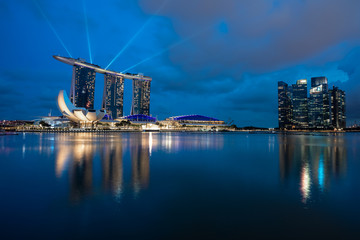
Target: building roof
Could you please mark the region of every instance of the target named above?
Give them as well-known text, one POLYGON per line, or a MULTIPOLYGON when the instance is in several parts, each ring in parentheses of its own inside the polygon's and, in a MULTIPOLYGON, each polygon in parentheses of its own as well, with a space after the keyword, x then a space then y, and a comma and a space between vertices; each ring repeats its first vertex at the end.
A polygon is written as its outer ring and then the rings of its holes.
POLYGON ((143 74, 134 74, 117 72, 110 70, 104 69, 97 65, 89 63, 81 59, 76 59, 67 57, 57 56, 53 56, 55 59, 64 63, 71 65, 75 65, 85 67, 91 69, 92 69, 97 72, 103 74, 109 74, 123 77, 124 78, 134 80, 132 79, 140 80, 151 81, 152 79, 153 78, 146 76, 141 75, 143 74))
POLYGON ((141 114, 136 114, 138 115, 131 115, 123 117, 120 119, 124 119, 132 121, 143 122, 156 122, 156 118, 154 117, 149 116, 141 114))
POLYGON ((220 121, 220 120, 215 118, 199 115, 184 115, 182 116, 178 116, 170 117, 171 120, 178 121, 220 121))

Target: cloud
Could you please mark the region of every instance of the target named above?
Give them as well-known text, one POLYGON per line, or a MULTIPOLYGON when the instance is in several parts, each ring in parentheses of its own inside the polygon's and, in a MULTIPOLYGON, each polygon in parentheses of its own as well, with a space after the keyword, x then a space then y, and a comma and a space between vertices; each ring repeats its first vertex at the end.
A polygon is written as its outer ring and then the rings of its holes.
POLYGON ((1 113, 1 119, 29 119, 46 114, 50 109, 57 110, 56 99, 59 90, 64 88, 66 81, 64 81, 65 77, 63 73, 46 69, 47 70, 40 71, 37 69, 20 69, 14 68, 12 69, 0 70, 0 106, 3 110, 1 113))
MULTIPOLYGON (((262 72, 278 70, 286 66, 292 66, 315 56, 320 55, 328 49, 346 41, 359 43, 360 16, 358 12, 360 1, 347 0, 343 1, 335 0, 302 1, 298 0, 277 1, 261 0, 245 0, 241 1, 233 0, 218 1, 214 0, 195 0, 185 3, 178 1, 169 1, 161 14, 169 18, 173 23, 176 33, 185 38, 210 26, 209 30, 189 40, 189 44, 193 44, 195 51, 191 52, 186 51, 180 46, 171 51, 171 59, 183 65, 186 70, 197 69, 212 65, 217 69, 239 68, 248 71, 262 72), (227 31, 219 31, 219 26, 226 26, 227 31)), ((162 0, 144 0, 140 2, 145 11, 152 12, 161 4, 162 0)), ((336 57, 341 58, 353 46, 350 46, 336 57)))
MULTIPOLYGON (((277 126, 277 80, 292 83, 301 78, 309 78, 318 75, 326 75, 330 82, 346 90, 349 108, 348 115, 352 118, 359 117, 357 92, 360 88, 358 83, 360 54, 355 50, 350 53, 351 49, 360 45, 360 16, 358 12, 360 1, 348 0, 222 0, 206 0, 178 1, 170 0, 102 1, 86 0, 91 44, 94 63, 105 67, 143 25, 150 19, 149 23, 110 68, 114 70, 121 71, 151 56, 156 56, 134 68, 130 72, 141 72, 153 78, 151 101, 152 114, 164 117, 180 114, 199 113, 225 119, 238 119, 240 125, 254 121, 259 126, 263 120, 269 127, 277 126)), ((67 55, 32 0, 9 0, 0 2, 3 31, 7 33, 5 38, 0 39, 2 52, 6 59, 0 69, 1 91, 0 100, 18 101, 1 118, 10 116, 27 119, 29 114, 43 115, 56 105, 54 99, 60 89, 69 89, 71 81, 71 67, 51 59, 53 54, 67 55)), ((86 37, 82 1, 38 0, 39 4, 74 57, 89 58, 86 37)), ((96 91, 102 88, 102 79, 97 78, 96 91)), ((96 102, 101 102, 101 92, 95 94, 96 102)), ((126 91, 131 95, 129 86, 126 91)))

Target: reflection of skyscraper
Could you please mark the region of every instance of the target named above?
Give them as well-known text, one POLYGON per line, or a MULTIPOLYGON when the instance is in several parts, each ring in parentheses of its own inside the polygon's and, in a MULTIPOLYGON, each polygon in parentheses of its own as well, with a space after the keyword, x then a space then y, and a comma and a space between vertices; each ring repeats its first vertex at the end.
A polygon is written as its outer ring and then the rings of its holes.
POLYGON ((283 129, 287 128, 291 126, 291 101, 290 92, 288 88, 288 84, 284 82, 280 81, 279 83, 278 81, 278 111, 279 129, 283 129))
POLYGON ((140 80, 133 79, 133 95, 132 104, 131 115, 135 115, 139 114, 150 115, 150 81, 140 80))
POLYGON ((135 192, 138 192, 141 188, 145 188, 148 186, 150 175, 150 166, 149 159, 150 161, 149 142, 149 135, 137 135, 140 137, 136 137, 132 140, 134 144, 131 144, 131 151, 132 173, 132 182, 135 192))
POLYGON ((123 167, 122 144, 118 142, 111 142, 103 146, 102 151, 102 171, 103 189, 106 191, 110 189, 113 194, 118 196, 122 192, 123 178, 123 167))
POLYGON ((333 87, 333 89, 329 90, 330 99, 331 119, 331 125, 335 128, 339 129, 340 128, 345 128, 346 126, 346 118, 345 97, 345 92, 336 87, 333 87))
POLYGON ((102 108, 106 110, 107 114, 108 114, 114 119, 118 118, 123 116, 123 106, 124 84, 124 78, 120 76, 109 74, 104 74, 104 92, 103 97, 102 108))
POLYGON ((326 128, 330 127, 330 107, 328 90, 327 77, 316 77, 311 79, 311 85, 309 103, 309 126, 312 128, 326 128))
POLYGON ((293 122, 296 128, 307 128, 308 126, 308 110, 307 89, 307 80, 305 79, 301 79, 303 80, 298 80, 297 83, 292 85, 292 102, 293 110, 292 112, 293 122))
POLYGON ((96 74, 94 69, 92 69, 78 65, 73 65, 73 74, 71 87, 70 92, 70 99, 73 104, 77 107, 82 107, 88 109, 94 109, 94 100, 95 84, 95 80, 96 74))
POLYGON ((290 140, 287 135, 278 135, 279 137, 279 167, 280 171, 281 179, 287 179, 290 177, 290 173, 293 162, 294 147, 296 147, 292 144, 291 144, 290 140))
POLYGON ((303 203, 306 203, 308 199, 312 198, 313 191, 316 187, 321 192, 325 190, 331 182, 332 178, 337 177, 345 173, 346 169, 347 156, 346 151, 346 144, 345 139, 341 136, 320 136, 316 138, 312 136, 302 135, 278 135, 279 143, 279 163, 280 177, 287 182, 291 183, 293 179, 297 179, 303 203))
POLYGON ((80 199, 85 195, 91 194, 92 189, 93 167, 93 161, 94 149, 92 145, 82 142, 78 142, 73 147, 73 158, 72 165, 70 171, 70 198, 76 201, 80 199))
POLYGON ((90 135, 86 133, 79 133, 72 135, 60 135, 60 134, 56 136, 56 147, 57 151, 56 164, 56 177, 61 178, 64 172, 68 173, 70 188, 70 201, 76 201, 81 200, 85 196, 91 193, 93 188, 93 162, 95 147, 92 143, 88 141, 90 135))
POLYGON ((150 177, 150 155, 153 148, 157 146, 158 140, 150 134, 136 134, 128 138, 122 138, 121 135, 113 135, 104 141, 98 134, 90 133, 76 133, 72 135, 56 135, 56 145, 57 153, 55 169, 57 178, 62 178, 64 173, 68 174, 69 180, 69 193, 71 201, 78 201, 91 194, 98 181, 96 176, 101 176, 102 180, 102 189, 106 192, 111 192, 116 198, 121 196, 124 191, 124 176, 125 168, 123 162, 131 161, 131 182, 129 185, 133 188, 135 193, 139 193, 140 191, 148 186, 150 177), (100 159, 94 156, 98 156, 97 151, 100 151, 100 159), (95 166, 101 163, 101 169, 95 166), (128 154, 130 150, 130 157, 128 154), (126 160, 124 156, 128 157, 126 160))

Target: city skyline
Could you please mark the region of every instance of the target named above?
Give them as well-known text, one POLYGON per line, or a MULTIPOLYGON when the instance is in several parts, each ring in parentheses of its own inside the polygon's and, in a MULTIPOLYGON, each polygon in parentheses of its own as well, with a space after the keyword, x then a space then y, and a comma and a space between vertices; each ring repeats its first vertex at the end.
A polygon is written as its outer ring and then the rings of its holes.
MULTIPOLYGON (((360 8, 360 3, 352 1, 322 0, 315 2, 305 2, 289 1, 285 2, 260 0, 239 2, 232 0, 222 2, 198 0, 185 5, 172 1, 153 0, 147 1, 106 1, 100 5, 91 0, 79 1, 40 1, 6 0, 0 4, 1 27, 6 34, 0 41, 4 58, 0 67, 0 99, 1 119, 19 119, 30 120, 46 115, 51 108, 53 115, 60 115, 55 100, 59 89, 68 89, 71 77, 67 67, 53 62, 50 56, 58 54, 64 56, 81 57, 112 70, 144 73, 155 80, 151 85, 151 113, 159 119, 186 114, 197 114, 211 116, 228 121, 232 120, 239 126, 277 127, 276 82, 281 81, 289 83, 297 79, 308 79, 312 76, 328 76, 329 86, 335 85, 346 92, 348 125, 360 120, 360 106, 358 98, 360 68, 355 64, 360 58, 360 17, 356 10, 360 8), (196 12, 197 6, 204 6, 201 13, 196 12)), ((103 80, 96 76, 94 100, 96 109, 100 109, 103 102, 103 80)), ((125 82, 124 91, 124 116, 131 113, 131 86, 125 82)))
POLYGON ((296 81, 296 84, 289 85, 282 81, 278 81, 278 127, 281 129, 342 129, 346 128, 346 95, 344 91, 334 86, 331 90, 328 86, 328 79, 324 75, 319 77, 312 77, 310 83, 309 93, 308 95, 307 86, 308 84, 307 79, 301 79, 296 81))

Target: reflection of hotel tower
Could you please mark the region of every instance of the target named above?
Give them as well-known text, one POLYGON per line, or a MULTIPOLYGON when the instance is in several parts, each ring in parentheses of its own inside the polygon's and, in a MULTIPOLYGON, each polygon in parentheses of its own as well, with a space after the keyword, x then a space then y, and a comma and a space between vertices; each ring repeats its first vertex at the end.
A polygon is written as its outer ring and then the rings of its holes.
POLYGON ((93 145, 86 141, 87 136, 82 134, 74 136, 74 141, 69 144, 68 142, 64 142, 63 136, 59 136, 60 139, 57 141, 57 145, 58 150, 56 162, 56 173, 57 177, 60 177, 69 164, 70 194, 70 198, 72 201, 76 201, 80 200, 84 196, 92 193, 93 185, 93 159, 95 150, 93 145))
MULTIPOLYGON (((115 137, 112 141, 108 141, 98 144, 97 140, 91 141, 92 137, 90 133, 77 133, 77 134, 65 137, 65 135, 59 135, 56 142, 58 151, 56 161, 56 175, 59 179, 64 172, 68 171, 70 182, 70 199, 75 202, 80 200, 85 196, 90 195, 93 191, 95 181, 94 176, 100 175, 92 172, 97 170, 93 168, 94 157, 98 149, 100 150, 102 189, 106 192, 110 191, 114 196, 119 197, 123 192, 124 181, 123 178, 123 163, 124 149, 128 149, 125 141, 125 146, 121 137, 115 137)), ((147 187, 149 183, 150 169, 149 161, 152 141, 147 134, 141 134, 130 139, 129 145, 132 170, 131 185, 134 191, 137 192, 147 187)))
POLYGON ((288 181, 293 177, 300 177, 300 190, 304 204, 311 197, 311 193, 314 188, 318 188, 321 192, 328 188, 331 178, 340 176, 344 174, 346 170, 346 148, 344 138, 339 138, 335 136, 317 137, 316 138, 309 136, 293 136, 279 135, 279 164, 281 179, 288 181))
POLYGON ((150 166, 149 159, 150 161, 149 142, 149 135, 142 134, 135 137, 130 140, 130 150, 132 166, 132 183, 135 193, 142 189, 147 187, 149 183, 150 173, 150 166))
POLYGON ((123 177, 123 159, 122 144, 119 142, 111 142, 108 144, 104 144, 101 151, 102 161, 102 186, 105 191, 111 191, 114 195, 118 196, 122 193, 123 177))

